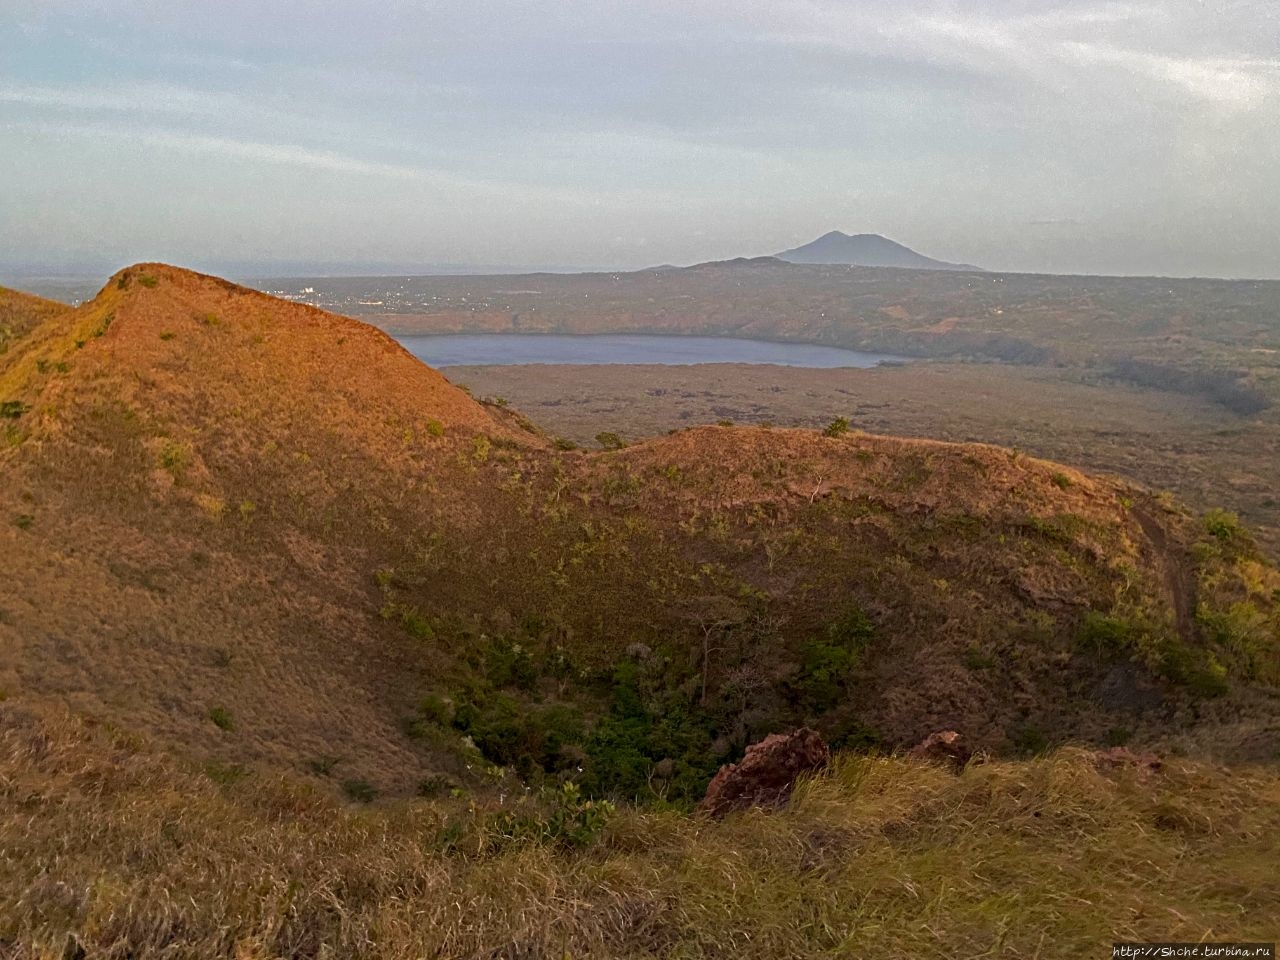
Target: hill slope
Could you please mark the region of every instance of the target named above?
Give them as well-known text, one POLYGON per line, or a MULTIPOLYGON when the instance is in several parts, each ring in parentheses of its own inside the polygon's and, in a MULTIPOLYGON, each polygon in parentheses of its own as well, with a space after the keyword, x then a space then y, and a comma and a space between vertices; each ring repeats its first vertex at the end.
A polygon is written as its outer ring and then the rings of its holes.
POLYGON ((0 354, 6 352, 10 344, 24 336, 44 319, 54 317, 72 309, 64 304, 1 287, 0 288, 0 354))
POLYGON ((876 234, 847 235, 839 231, 832 231, 811 242, 776 254, 776 258, 787 262, 803 264, 844 264, 871 267, 892 267, 930 270, 977 271, 981 269, 970 265, 950 263, 926 257, 894 241, 876 234))
POLYGON ((121 272, 93 302, 44 322, 0 359, 0 396, 27 412, 0 423, 9 440, 0 460, 5 477, 0 540, 10 578, 0 592, 0 685, 9 695, 32 688, 98 716, 113 717, 204 753, 290 766, 334 752, 362 758, 366 775, 407 786, 418 763, 397 724, 410 703, 395 691, 406 651, 386 642, 390 629, 369 614, 371 582, 367 537, 344 535, 352 527, 387 523, 382 496, 414 496, 425 478, 390 484, 410 446, 443 448, 482 429, 497 442, 539 444, 508 415, 486 410, 376 329, 209 278, 155 264, 121 272), (236 731, 219 731, 208 718, 225 709, 236 731))
POLYGON ((1275 682, 1279 579, 1228 517, 1206 525, 1141 490, 990 447, 811 432, 702 428, 611 453, 554 450, 514 413, 475 402, 373 328, 185 271, 146 264, 121 272, 91 304, 45 319, 0 360, 0 402, 11 404, 0 462, 0 544, 9 574, 0 587, 0 685, 11 698, 59 704, 148 733, 184 753, 222 764, 256 763, 401 793, 436 775, 467 780, 493 762, 533 779, 573 772, 593 792, 692 798, 718 763, 768 731, 812 722, 839 744, 896 746, 951 726, 992 751, 1032 750, 1055 739, 1192 737, 1252 756, 1274 749, 1274 718, 1251 687, 1275 682))

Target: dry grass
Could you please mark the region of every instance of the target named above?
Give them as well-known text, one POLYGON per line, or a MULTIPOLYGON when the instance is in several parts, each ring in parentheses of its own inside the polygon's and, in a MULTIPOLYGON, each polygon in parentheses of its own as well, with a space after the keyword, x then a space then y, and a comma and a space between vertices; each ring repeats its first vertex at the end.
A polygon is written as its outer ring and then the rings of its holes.
POLYGON ((537 843, 494 846, 478 810, 497 810, 498 797, 354 809, 286 779, 249 777, 224 787, 119 733, 6 705, 0 713, 0 885, 11 894, 0 901, 0 938, 11 957, 62 957, 71 937, 91 957, 514 957, 901 957, 1071 957, 1099 955, 1112 940, 1268 940, 1274 938, 1280 890, 1273 866, 1280 855, 1280 779, 1274 770, 1224 769, 1176 759, 1150 780, 1129 769, 1103 775, 1085 752, 1067 749, 1043 759, 972 766, 961 775, 898 759, 843 756, 783 813, 748 812, 719 823, 672 814, 621 810, 597 842, 577 852, 537 843), (447 821, 468 825, 450 850, 441 839, 447 821))

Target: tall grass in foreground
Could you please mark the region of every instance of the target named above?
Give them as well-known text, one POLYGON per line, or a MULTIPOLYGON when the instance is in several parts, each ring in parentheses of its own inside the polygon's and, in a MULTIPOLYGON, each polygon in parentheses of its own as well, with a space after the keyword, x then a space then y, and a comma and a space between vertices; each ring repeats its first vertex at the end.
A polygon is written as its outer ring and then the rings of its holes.
POLYGON ((788 811, 750 812, 717 823, 673 813, 620 810, 593 843, 579 848, 500 835, 499 798, 359 807, 284 780, 253 776, 218 783, 125 736, 65 716, 41 717, 9 703, 0 709, 0 955, 16 957, 667 957, 1104 957, 1112 940, 1274 939, 1280 914, 1280 774, 1272 770, 1222 770, 1176 759, 1147 781, 1131 770, 1100 774, 1088 754, 1068 748, 1043 759, 972 766, 961 775, 896 758, 840 757, 829 773, 802 786, 788 811))

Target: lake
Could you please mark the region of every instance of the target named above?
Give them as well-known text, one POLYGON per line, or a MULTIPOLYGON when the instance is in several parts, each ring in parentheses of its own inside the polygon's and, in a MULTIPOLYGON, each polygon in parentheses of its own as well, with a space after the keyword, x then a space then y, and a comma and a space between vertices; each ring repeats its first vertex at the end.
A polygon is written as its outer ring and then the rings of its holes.
POLYGON ((546 364, 644 364, 683 365, 711 363, 768 364, 811 368, 872 367, 884 362, 898 362, 904 358, 819 345, 717 337, 640 335, 483 334, 479 335, 445 335, 401 336, 397 338, 403 346, 430 366, 546 364))

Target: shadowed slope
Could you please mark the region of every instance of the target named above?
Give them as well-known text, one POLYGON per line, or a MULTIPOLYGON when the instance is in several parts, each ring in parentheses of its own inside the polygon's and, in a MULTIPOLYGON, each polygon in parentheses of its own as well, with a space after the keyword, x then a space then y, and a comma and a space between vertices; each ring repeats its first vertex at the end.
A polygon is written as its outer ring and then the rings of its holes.
POLYGON ((368 326, 184 271, 149 264, 121 272, 90 305, 44 322, 0 361, 0 397, 21 405, 0 458, 0 546, 13 571, 0 587, 0 687, 13 696, 65 702, 221 763, 255 761, 405 792, 430 773, 469 778, 489 760, 528 775, 574 775, 601 792, 691 797, 718 762, 770 730, 811 722, 839 744, 897 746, 945 726, 961 728, 981 748, 1031 751, 1055 738, 1170 735, 1213 712, 1248 727, 1253 751, 1272 749, 1275 726, 1242 688, 1275 681, 1278 578, 1229 522, 1208 527, 1140 490, 991 447, 790 431, 702 428, 608 454, 553 451, 516 415, 477 403, 368 326), (654 785, 653 770, 671 758, 671 783, 654 785))

